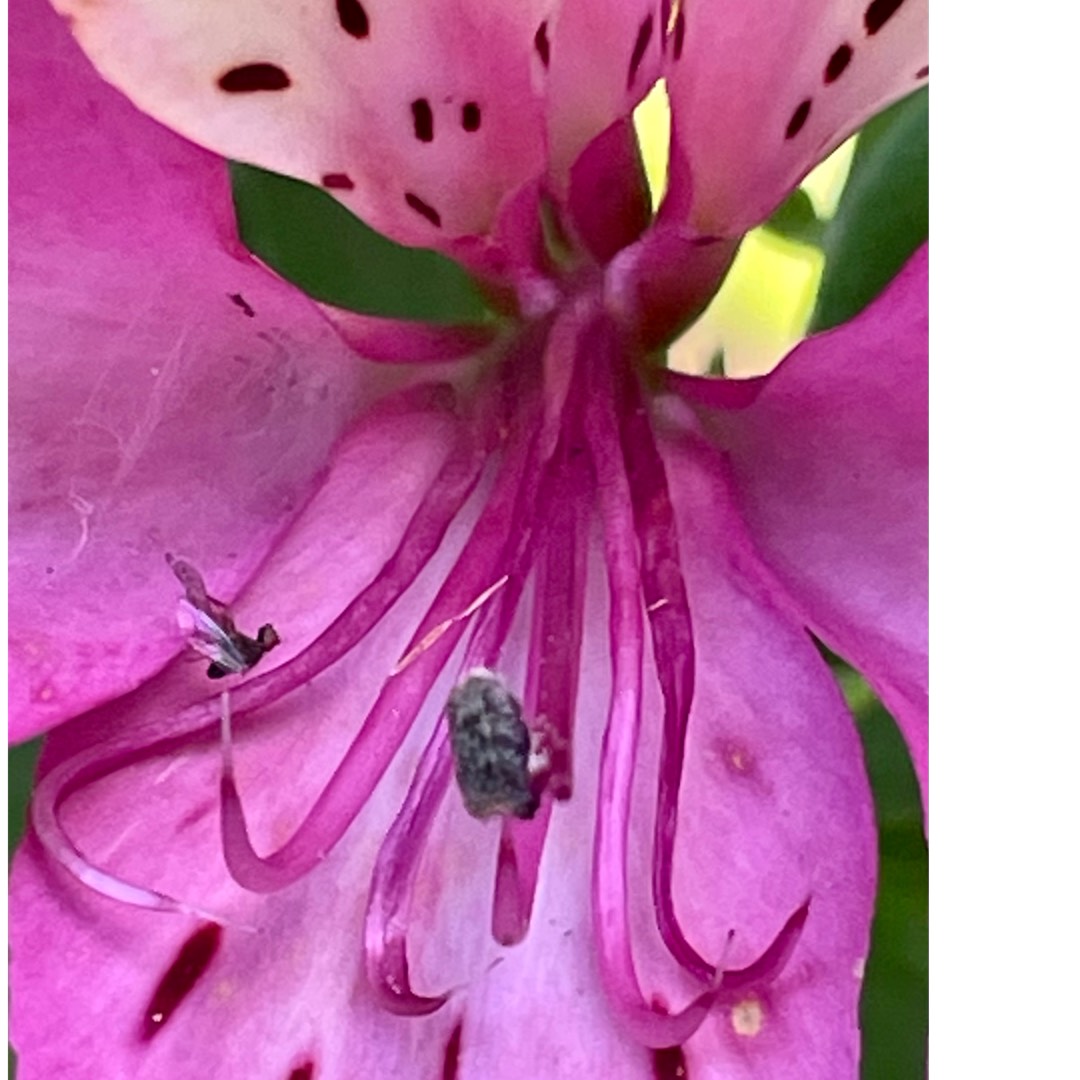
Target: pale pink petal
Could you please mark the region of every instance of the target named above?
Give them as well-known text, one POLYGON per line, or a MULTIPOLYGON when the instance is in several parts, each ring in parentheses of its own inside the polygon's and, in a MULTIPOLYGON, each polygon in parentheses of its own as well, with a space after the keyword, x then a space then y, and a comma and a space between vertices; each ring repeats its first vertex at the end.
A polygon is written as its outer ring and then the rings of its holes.
POLYGON ((848 324, 802 343, 770 376, 747 383, 743 401, 727 408, 719 396, 733 384, 683 378, 678 384, 690 398, 715 405, 705 415, 714 439, 730 460, 739 502, 756 547, 787 590, 806 626, 865 674, 897 719, 906 738, 925 799, 927 794, 928 384, 927 295, 928 251, 923 247, 877 301, 848 324))
POLYGON ((487 232, 504 197, 542 169, 544 110, 533 84, 533 36, 542 17, 540 0, 495 5, 488 0, 319 0, 315 3, 266 5, 258 0, 168 3, 157 0, 55 0, 55 7, 69 17, 74 34, 106 78, 122 88, 143 109, 195 141, 222 154, 303 179, 330 191, 372 226, 402 242, 432 247, 445 246, 455 237, 487 232))
POLYGON ((662 12, 669 5, 650 0, 562 0, 552 18, 537 31, 536 47, 547 74, 546 84, 549 166, 552 181, 561 192, 570 167, 582 150, 614 121, 628 115, 649 90, 661 72, 667 40, 662 12))
POLYGON ((359 404, 361 384, 379 388, 310 302, 254 264, 234 237, 225 165, 149 122, 97 75, 50 11, 20 0, 12 8, 11 198, 11 735, 18 740, 136 685, 183 645, 175 620, 176 583, 163 558, 171 550, 199 565, 214 593, 227 601, 243 586, 284 525, 305 502, 332 445, 359 404))
POLYGON ((673 48, 666 72, 673 113, 673 155, 680 160, 672 176, 674 195, 695 228, 708 235, 739 235, 765 218, 809 169, 875 113, 927 80, 928 21, 926 0, 766 0, 754 3, 686 2, 677 16, 684 21, 679 49, 673 48))

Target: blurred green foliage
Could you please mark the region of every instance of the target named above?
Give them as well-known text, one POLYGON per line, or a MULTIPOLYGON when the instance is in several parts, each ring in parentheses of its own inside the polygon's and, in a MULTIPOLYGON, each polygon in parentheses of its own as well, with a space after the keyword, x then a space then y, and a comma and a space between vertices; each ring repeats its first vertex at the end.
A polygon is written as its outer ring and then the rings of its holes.
POLYGON ((881 291, 928 236, 929 217, 928 152, 929 90, 924 87, 871 120, 860 133, 850 171, 836 213, 823 230, 820 243, 826 257, 825 269, 810 330, 824 330, 850 319, 881 291))
POLYGON ((8 803, 9 863, 15 847, 25 831, 27 810, 33 778, 41 748, 42 739, 37 739, 12 748, 9 752, 9 790, 8 803))
POLYGON ((808 193, 802 187, 796 188, 764 224, 762 228, 788 239, 821 247, 827 223, 818 218, 812 201, 808 193))
POLYGON ((436 323, 482 320, 490 314, 470 276, 451 260, 433 251, 404 247, 375 232, 327 193, 311 185, 250 166, 231 164, 234 201, 242 239, 264 262, 318 300, 358 312, 436 323))
POLYGON ((876 297, 929 235, 929 152, 928 148, 929 90, 925 87, 898 102, 868 123, 859 134, 850 171, 834 216, 827 220, 818 219, 809 195, 801 188, 794 190, 763 227, 784 237, 820 248, 825 256, 825 266, 810 326, 811 332, 826 330, 852 318, 876 297))

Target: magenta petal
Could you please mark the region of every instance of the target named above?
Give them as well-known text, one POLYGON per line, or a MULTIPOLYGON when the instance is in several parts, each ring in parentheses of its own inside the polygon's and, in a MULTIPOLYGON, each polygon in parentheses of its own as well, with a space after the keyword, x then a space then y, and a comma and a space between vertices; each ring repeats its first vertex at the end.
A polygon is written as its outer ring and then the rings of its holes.
POLYGON ((470 356, 481 351, 494 341, 498 328, 493 324, 459 325, 446 326, 394 320, 348 311, 328 305, 320 305, 327 318, 334 324, 341 336, 360 356, 372 361, 417 363, 451 361, 470 356))
POLYGON ((644 352, 666 345, 699 314, 715 294, 719 283, 738 251, 739 240, 714 239, 694 235, 674 227, 656 227, 648 231, 640 240, 619 252, 608 267, 605 283, 608 307, 635 332, 644 352))
MULTIPOLYGON (((723 965, 733 973, 709 1019, 684 1048, 688 1075, 793 1078, 849 1077, 857 1074, 859 993, 874 901, 876 850, 873 808, 859 737, 831 674, 800 627, 781 608, 741 526, 731 486, 718 459, 710 466, 699 439, 659 439, 674 507, 696 645, 697 667, 675 837, 674 905, 693 946, 705 957, 721 956, 728 934, 735 932, 723 965)), ((658 980, 671 961, 661 948, 640 951, 643 980, 658 980)), ((647 734, 642 745, 643 763, 654 761, 660 750, 647 734)), ((639 786, 642 799, 652 799, 654 788, 644 780, 639 786)), ((659 709, 658 693, 646 698, 647 709, 659 709)))
MULTIPOLYGON (((393 818, 419 748, 411 741, 342 846, 304 881, 270 898, 252 896, 233 883, 223 862, 217 816, 218 754, 213 740, 195 741, 106 777, 72 795, 60 811, 63 823, 88 858, 126 880, 179 896, 229 919, 203 975, 147 1040, 143 1035, 156 987, 200 922, 105 901, 44 860, 35 840, 28 840, 16 862, 12 899, 13 1036, 25 1077, 280 1075, 284 1080, 307 1059, 316 1063, 314 1076, 347 1080, 361 1061, 402 1076, 415 1067, 437 1076, 454 1017, 420 1021, 424 1047, 411 1044, 417 1030, 377 1009, 362 974, 362 914, 378 844, 393 818)), ((284 639, 271 660, 286 662, 317 635, 393 554, 404 524, 427 492, 456 430, 444 414, 382 411, 343 443, 326 482, 264 566, 237 612, 243 622, 255 611, 271 611, 284 639), (355 506, 364 506, 363 526, 356 521, 355 506)), ((237 724, 237 764, 257 842, 272 843, 293 831, 337 764, 355 731, 357 715, 391 669, 461 538, 454 536, 406 595, 359 647, 317 679, 237 724)), ((44 768, 62 767, 68 757, 100 743, 164 737, 207 686, 201 666, 180 661, 129 696, 64 725, 46 743, 44 768)), ((421 715, 416 734, 436 720, 437 703, 421 715)))
POLYGON ((356 407, 363 369, 308 300, 252 263, 232 233, 229 189, 223 164, 162 130, 102 83, 55 16, 22 1, 12 7, 11 242, 11 738, 20 740, 136 685, 183 646, 175 620, 176 584, 163 559, 167 549, 193 559, 221 598, 232 599, 265 556, 273 539, 307 499, 328 452, 356 407))
MULTIPOLYGON (((709 428, 730 460, 741 509, 758 550, 789 593, 810 629, 865 674, 902 726, 926 800, 928 659, 927 595, 928 457, 927 301, 928 250, 924 247, 913 257, 881 297, 851 323, 802 343, 762 385, 753 403, 740 409, 709 410, 709 428)), ((706 399, 713 384, 703 380, 682 380, 689 396, 706 399)))
POLYGON ((617 252, 637 239, 648 225, 652 215, 649 190, 632 120, 626 116, 615 122, 589 143, 572 167, 567 204, 575 230, 586 248, 602 263, 611 259, 617 252))

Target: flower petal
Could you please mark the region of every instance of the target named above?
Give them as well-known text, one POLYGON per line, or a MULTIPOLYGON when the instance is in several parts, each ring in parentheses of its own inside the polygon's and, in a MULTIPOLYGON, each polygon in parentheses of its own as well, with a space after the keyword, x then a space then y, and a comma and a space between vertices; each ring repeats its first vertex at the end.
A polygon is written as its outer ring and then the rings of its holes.
POLYGON ((688 210, 690 223, 706 235, 738 236, 764 219, 811 168, 876 112, 924 82, 927 75, 927 2, 923 0, 771 0, 752 4, 684 3, 678 16, 685 19, 681 48, 673 49, 667 77, 673 115, 673 156, 685 161, 686 171, 673 161, 672 186, 691 185, 692 193, 673 191, 673 197, 688 210))
MULTIPOLYGON (((670 432, 659 440, 675 511, 697 653, 697 668, 675 835, 674 902, 683 927, 702 956, 721 956, 728 933, 735 931, 723 967, 741 970, 759 959, 808 897, 810 910, 789 960, 773 982, 721 991, 721 1004, 683 1049, 689 1077, 836 1077, 857 1075, 859 990, 873 910, 876 850, 872 800, 857 732, 830 673, 801 629, 777 605, 739 522, 732 488, 719 459, 712 459, 698 439, 673 438, 670 432)), ((639 954, 642 971, 661 989, 672 962, 642 934, 639 954)), ((641 747, 646 772, 638 786, 642 803, 656 799, 647 765, 658 758, 657 722, 641 747)), ((659 718, 660 706, 655 689, 649 712, 659 718)), ((652 824, 645 815, 640 826, 643 834, 652 824)))
POLYGON ((21 0, 12 7, 11 402, 11 736, 18 740, 136 685, 182 646, 175 620, 176 585, 162 555, 171 548, 202 568, 214 593, 229 601, 241 588, 287 521, 305 501, 330 448, 359 403, 359 386, 372 378, 309 302, 253 263, 234 238, 225 166, 149 122, 95 75, 57 18, 21 0))
MULTIPOLYGON (((927 545, 928 514, 927 303, 928 249, 922 247, 878 300, 849 324, 803 342, 770 376, 747 383, 759 389, 749 404, 731 409, 718 400, 707 421, 717 443, 729 457, 741 508, 758 550, 788 591, 807 627, 864 673, 896 718, 906 738, 927 805, 927 545)), ((677 380, 687 394, 702 401, 727 388, 724 381, 677 380)))
POLYGON ((617 119, 628 117, 637 103, 645 96, 660 74, 666 41, 660 6, 653 0, 563 0, 549 26, 546 21, 537 33, 536 45, 547 72, 547 124, 550 177, 560 192, 573 162, 588 144, 617 119))
POLYGON ((360 355, 372 361, 389 362, 422 363, 451 361, 474 355, 489 346, 497 336, 497 328, 492 324, 436 325, 387 319, 344 310, 330 305, 321 305, 324 313, 345 340, 360 355))
POLYGON ((73 32, 104 76, 124 90, 144 110, 197 142, 227 156, 294 176, 329 190, 370 225, 404 243, 438 248, 455 236, 486 233, 504 196, 540 171, 543 149, 542 110, 531 76, 532 39, 540 20, 538 0, 495 5, 488 0, 321 0, 313 5, 279 4, 270 9, 259 1, 165 3, 154 0, 54 0, 55 6, 71 20, 73 32))
MULTIPOLYGON (((129 1075, 262 1075, 286 1078, 306 1061, 316 1062, 315 1077, 354 1077, 356 1061, 369 1060, 404 1076, 414 1064, 437 1076, 454 1018, 436 1018, 422 1029, 424 1048, 412 1046, 415 1029, 375 1008, 361 973, 363 899, 380 840, 395 812, 423 736, 441 711, 436 693, 408 743, 349 837, 313 874, 284 893, 261 899, 237 887, 224 868, 217 811, 220 768, 217 747, 205 738, 129 767, 72 794, 61 813, 66 827, 88 858, 127 879, 193 900, 228 919, 202 979, 189 976, 190 995, 160 995, 154 989, 199 924, 187 918, 140 910, 104 900, 46 861, 33 837, 19 854, 13 884, 14 1039, 25 1077, 129 1075)), ((262 571, 238 615, 270 610, 282 633, 283 660, 311 640, 392 555, 404 524, 437 474, 453 426, 438 416, 386 409, 344 443, 328 480, 262 571)), ((344 752, 354 732, 357 714, 395 663, 447 560, 440 554, 404 599, 349 657, 288 696, 238 723, 237 769, 247 794, 249 816, 261 843, 291 833, 344 752)), ((105 739, 149 742, 174 732, 187 706, 207 693, 202 668, 176 662, 130 696, 71 722, 48 739, 42 767, 49 771, 105 739)), ((451 559, 459 538, 450 537, 446 551, 451 559)))

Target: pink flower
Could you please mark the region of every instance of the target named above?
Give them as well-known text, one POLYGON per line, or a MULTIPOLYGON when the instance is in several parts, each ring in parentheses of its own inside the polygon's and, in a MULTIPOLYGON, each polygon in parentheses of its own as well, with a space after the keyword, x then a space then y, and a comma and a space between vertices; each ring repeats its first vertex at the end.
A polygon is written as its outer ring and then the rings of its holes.
POLYGON ((469 1076, 847 1077, 858 1067, 857 1003, 874 896, 874 818, 857 735, 808 629, 863 670, 902 724, 926 798, 926 250, 918 253, 879 300, 849 324, 800 345, 772 376, 740 384, 671 376, 654 357, 715 290, 745 229, 760 221, 815 162, 871 114, 925 78, 925 3, 877 0, 865 5, 633 0, 160 4, 137 0, 56 3, 100 71, 149 113, 213 150, 317 182, 400 242, 440 249, 471 268, 502 315, 477 327, 427 327, 320 310, 253 262, 234 237, 223 163, 149 121, 95 76, 57 18, 23 0, 12 11, 12 733, 17 740, 50 728, 27 841, 12 874, 13 1035, 23 1078, 469 1076), (547 780, 535 818, 477 821, 464 810, 443 713, 452 687, 479 664, 497 670, 546 744, 547 780), (197 565, 247 635, 272 622, 282 642, 230 690, 235 766, 221 773, 219 685, 186 660, 166 551, 197 565), (670 190, 652 221, 627 116, 659 76, 667 77, 674 125, 670 190))

